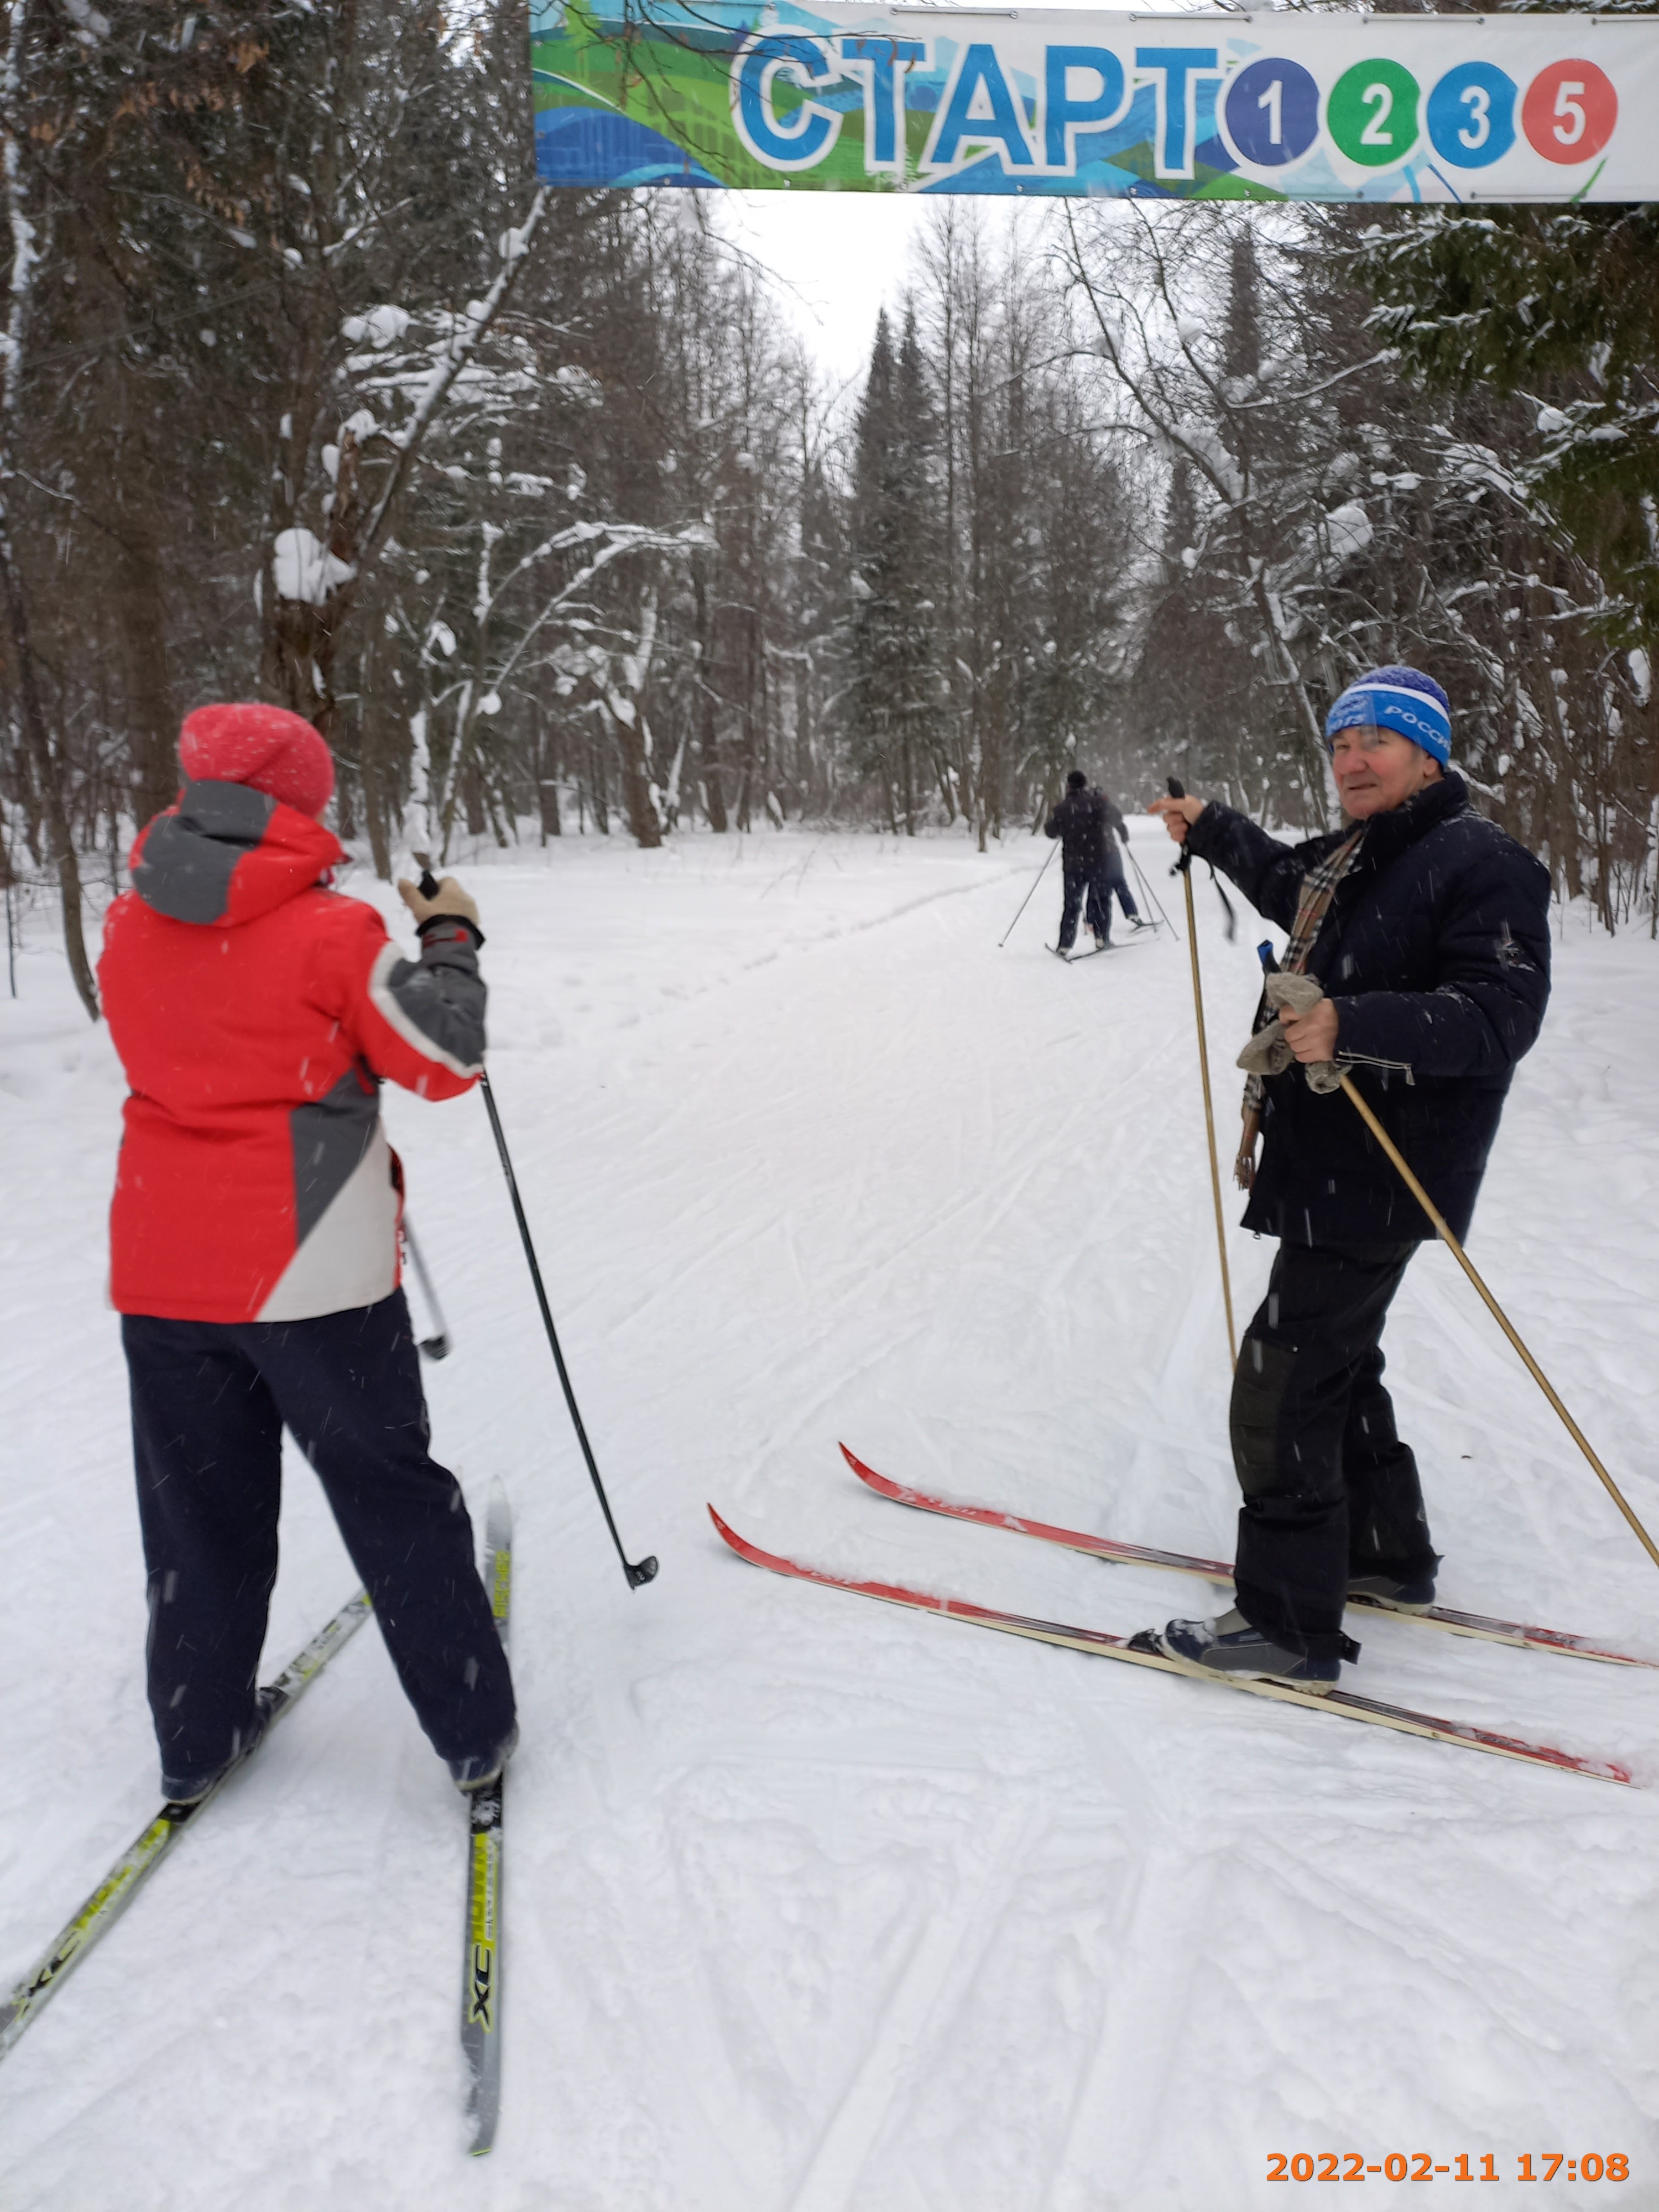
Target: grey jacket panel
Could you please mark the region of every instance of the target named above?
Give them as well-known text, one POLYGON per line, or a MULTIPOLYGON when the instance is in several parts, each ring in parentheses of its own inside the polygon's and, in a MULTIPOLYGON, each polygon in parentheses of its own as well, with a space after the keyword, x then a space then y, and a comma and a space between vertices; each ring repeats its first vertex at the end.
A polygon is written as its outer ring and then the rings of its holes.
POLYGON ((267 794, 242 785, 217 781, 187 784, 175 812, 162 813, 150 826, 139 864, 133 872, 133 886, 148 905, 166 917, 208 925, 222 918, 228 907, 232 875, 240 860, 259 845, 277 802, 267 794))
POLYGON ((297 1244, 304 1243, 331 1204, 357 1169, 378 1130, 380 1108, 378 1081, 349 1069, 323 1098, 290 1109, 289 1121, 294 1162, 297 1244))
POLYGON ((428 928, 418 963, 398 959, 387 972, 385 986, 403 1018, 453 1064, 469 1073, 481 1068, 484 1054, 487 996, 471 933, 463 924, 428 928))

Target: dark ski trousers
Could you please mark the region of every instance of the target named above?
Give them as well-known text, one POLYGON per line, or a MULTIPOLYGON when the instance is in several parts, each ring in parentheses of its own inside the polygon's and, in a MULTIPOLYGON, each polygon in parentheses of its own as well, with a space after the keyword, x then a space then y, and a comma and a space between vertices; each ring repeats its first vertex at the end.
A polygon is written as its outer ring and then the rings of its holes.
POLYGON ((475 1565, 473 1533, 459 1484, 431 1455, 418 1356, 403 1293, 369 1306, 299 1322, 220 1324, 125 1316, 122 1335, 130 1372, 137 1492, 149 1588, 148 1689, 165 1775, 185 1780, 211 1775, 232 1757, 254 1717, 257 1673, 276 1571, 282 1427, 286 1425, 318 1474, 404 1687, 432 1745, 447 1761, 493 1753, 514 1726, 514 1701, 507 1662, 475 1565))
POLYGON ((1101 898, 1102 909, 1109 921, 1109 905, 1111 894, 1115 893, 1125 918, 1131 920, 1137 918, 1138 909, 1129 887, 1121 852, 1114 847, 1108 851, 1103 870, 1105 887, 1101 898))
POLYGON ((1063 864, 1064 904, 1058 942, 1060 950, 1069 950, 1075 940, 1079 915, 1087 901, 1086 917, 1089 926, 1103 937, 1109 933, 1110 889, 1103 863, 1075 867, 1063 864))
POLYGON ((1249 1624, 1285 1649, 1316 1656, 1341 1656, 1346 1583, 1350 1575, 1386 1573, 1403 1580, 1432 1573, 1437 1561, 1432 1549, 1413 1454, 1398 1437, 1379 1342, 1385 1316, 1417 1243, 1310 1247, 1281 1242, 1265 1300, 1247 1328, 1235 1374, 1231 1407, 1231 1442, 1242 1494, 1236 1567, 1238 1607, 1249 1624))

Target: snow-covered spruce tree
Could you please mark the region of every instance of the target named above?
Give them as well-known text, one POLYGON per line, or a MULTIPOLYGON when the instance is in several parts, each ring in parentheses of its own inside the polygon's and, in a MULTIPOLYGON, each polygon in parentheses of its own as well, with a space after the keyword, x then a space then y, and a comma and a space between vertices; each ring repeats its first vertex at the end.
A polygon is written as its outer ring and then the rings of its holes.
POLYGON ((936 648, 936 517, 933 480, 933 411, 912 309, 908 308, 896 355, 885 312, 879 318, 855 431, 849 587, 854 602, 848 638, 851 674, 848 699, 854 766, 878 781, 890 824, 915 835, 939 724, 941 699, 936 648))

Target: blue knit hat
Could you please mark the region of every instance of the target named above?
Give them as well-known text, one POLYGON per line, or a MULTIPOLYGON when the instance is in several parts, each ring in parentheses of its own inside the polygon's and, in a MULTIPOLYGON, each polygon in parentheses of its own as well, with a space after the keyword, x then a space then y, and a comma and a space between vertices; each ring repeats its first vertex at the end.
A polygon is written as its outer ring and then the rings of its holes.
POLYGON ((1449 763, 1450 749, 1449 702, 1446 693, 1433 678, 1409 666, 1389 665, 1375 669, 1347 686, 1328 714, 1325 729, 1328 748, 1337 732, 1356 726, 1372 726, 1392 729, 1422 748, 1443 766, 1449 763))

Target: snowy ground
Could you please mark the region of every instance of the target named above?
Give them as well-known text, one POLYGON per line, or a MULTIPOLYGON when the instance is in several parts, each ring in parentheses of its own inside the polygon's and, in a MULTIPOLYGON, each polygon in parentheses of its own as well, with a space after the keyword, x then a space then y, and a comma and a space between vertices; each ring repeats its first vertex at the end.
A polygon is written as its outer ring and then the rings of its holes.
MULTIPOLYGON (((1659 1679, 1367 1623, 1357 1688, 1626 1759, 1642 1789, 1542 1773, 778 1582, 721 1549, 703 1501, 761 1542, 832 1565, 1118 1631, 1205 1607, 1207 1588, 922 1518, 869 1498, 841 1467, 840 1437, 885 1470, 1136 1540, 1225 1554, 1234 1506, 1224 1433, 1227 1376, 1184 949, 1163 938, 1066 971, 1043 952, 1059 895, 1050 881, 1005 951, 997 948, 1042 848, 771 834, 640 853, 575 838, 481 868, 496 1085, 582 1402, 630 1551, 660 1554, 660 1581, 627 1590, 568 1434, 479 1103, 388 1109, 458 1348, 429 1377, 438 1446, 481 1504, 503 1475, 519 1516, 514 1654, 526 1735, 510 1789, 505 2118, 492 2160, 464 2159, 456 2034, 463 1817, 366 1630, 0 2069, 0 2201, 9 2212, 1250 2212, 1287 2194, 1265 2179, 1272 2152, 1493 2154, 1503 2181, 1482 2203, 1659 2207, 1659 1679), (1525 2151, 1627 2154, 1624 2186, 1516 2182, 1525 2151)), ((155 1808, 154 1763, 142 1692, 143 1586, 101 1239, 121 1085, 37 920, 0 1022, 4 1605, 0 1639, 0 1982, 11 1982, 155 1808)), ((1545 1041, 1521 1070, 1475 1230, 1474 1254, 1640 1510, 1659 1525, 1656 947, 1571 922, 1545 1041)), ((1390 1323, 1391 1377, 1425 1464, 1448 1601, 1619 1638, 1659 1657, 1654 1573, 1444 1253, 1415 1264, 1390 1323)), ((280 1662, 352 1587, 307 1473, 294 1468, 269 1658, 280 1662)), ((1254 989, 1249 927, 1230 949, 1198 887, 1224 1134, 1254 989)), ((1264 1279, 1271 1248, 1234 1238, 1241 1319, 1264 1279)), ((1393 2197, 1376 2179, 1291 2192, 1304 2204, 1393 2197)), ((1173 912, 1163 841, 1139 822, 1137 849, 1173 912)), ((1414 2204, 1462 2203, 1446 2179, 1408 2188, 1414 2204)))

